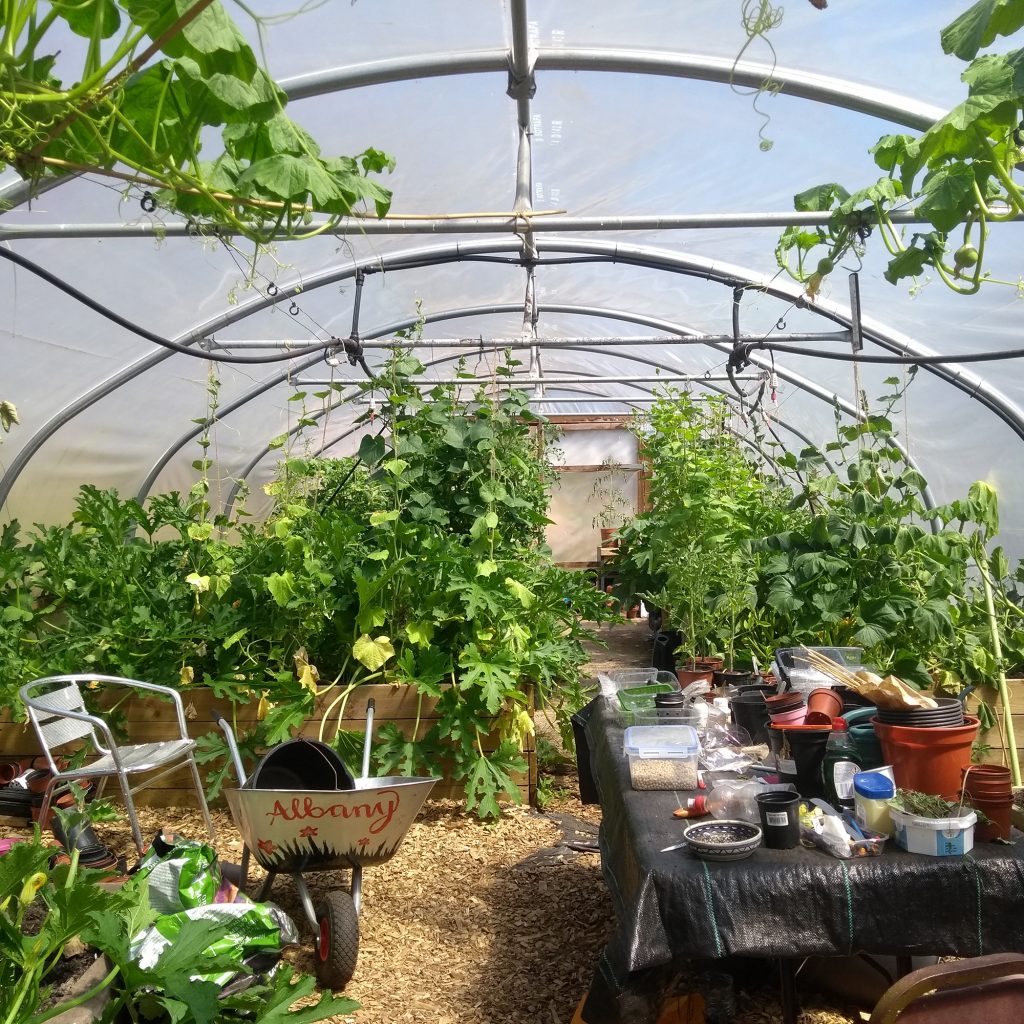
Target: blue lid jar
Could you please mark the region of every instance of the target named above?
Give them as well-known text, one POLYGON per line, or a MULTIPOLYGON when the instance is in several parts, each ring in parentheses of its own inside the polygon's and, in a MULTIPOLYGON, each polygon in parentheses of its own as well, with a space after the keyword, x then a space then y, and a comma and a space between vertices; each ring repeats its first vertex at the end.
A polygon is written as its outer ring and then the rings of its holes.
POLYGON ((868 799, 888 800, 893 798, 895 794, 895 788, 893 783, 887 776, 874 772, 861 772, 854 775, 853 782, 855 792, 868 799))

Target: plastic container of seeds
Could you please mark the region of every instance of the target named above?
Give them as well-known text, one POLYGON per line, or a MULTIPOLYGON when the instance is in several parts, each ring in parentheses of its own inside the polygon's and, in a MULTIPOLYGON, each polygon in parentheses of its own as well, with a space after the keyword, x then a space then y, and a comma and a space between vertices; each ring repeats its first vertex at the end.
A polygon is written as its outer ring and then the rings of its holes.
POLYGON ((632 787, 637 790, 696 790, 698 781, 697 769, 700 746, 697 731, 691 725, 679 724, 660 725, 636 725, 626 728, 624 734, 624 751, 628 759, 632 787))

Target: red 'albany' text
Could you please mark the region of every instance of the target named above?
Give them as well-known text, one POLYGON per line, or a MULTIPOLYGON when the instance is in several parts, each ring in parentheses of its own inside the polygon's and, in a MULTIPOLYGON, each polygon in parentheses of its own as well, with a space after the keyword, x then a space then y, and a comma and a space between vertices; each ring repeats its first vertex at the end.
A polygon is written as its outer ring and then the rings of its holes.
POLYGON ((327 803, 311 796, 295 797, 285 802, 276 799, 272 810, 266 814, 273 821, 282 820, 286 821, 324 818, 361 819, 369 821, 368 830, 372 835, 381 832, 391 821, 400 803, 399 795, 394 790, 382 790, 375 794, 374 802, 352 802, 351 800, 327 803))

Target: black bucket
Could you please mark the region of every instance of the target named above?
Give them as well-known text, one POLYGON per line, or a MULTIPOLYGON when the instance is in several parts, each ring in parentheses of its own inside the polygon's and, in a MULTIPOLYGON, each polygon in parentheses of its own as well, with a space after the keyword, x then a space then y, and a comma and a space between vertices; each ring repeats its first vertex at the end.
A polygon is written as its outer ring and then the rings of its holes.
POLYGON ((327 745, 314 740, 298 739, 285 742, 273 748, 264 756, 246 782, 246 788, 265 790, 302 790, 325 791, 350 790, 355 788, 353 777, 337 753, 327 745))

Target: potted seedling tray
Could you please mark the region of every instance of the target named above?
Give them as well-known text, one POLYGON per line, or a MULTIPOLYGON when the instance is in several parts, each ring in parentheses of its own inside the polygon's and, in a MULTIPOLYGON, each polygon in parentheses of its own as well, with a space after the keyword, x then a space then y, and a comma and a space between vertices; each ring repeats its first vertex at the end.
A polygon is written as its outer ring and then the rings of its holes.
POLYGON ((655 715, 655 694, 679 691, 678 685, 667 682, 654 682, 648 684, 620 689, 617 694, 622 720, 625 725, 633 725, 636 721, 636 716, 650 717, 655 715))

